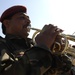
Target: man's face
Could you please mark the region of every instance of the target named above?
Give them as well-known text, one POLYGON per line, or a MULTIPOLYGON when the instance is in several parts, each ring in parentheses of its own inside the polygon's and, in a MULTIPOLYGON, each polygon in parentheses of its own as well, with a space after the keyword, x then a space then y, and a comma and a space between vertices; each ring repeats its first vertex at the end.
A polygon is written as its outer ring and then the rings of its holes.
POLYGON ((18 35, 19 36, 25 38, 28 36, 28 28, 26 28, 30 25, 30 21, 28 16, 23 13, 18 13, 14 15, 13 15, 11 19, 10 18, 9 23, 10 27, 9 27, 12 34, 18 35))

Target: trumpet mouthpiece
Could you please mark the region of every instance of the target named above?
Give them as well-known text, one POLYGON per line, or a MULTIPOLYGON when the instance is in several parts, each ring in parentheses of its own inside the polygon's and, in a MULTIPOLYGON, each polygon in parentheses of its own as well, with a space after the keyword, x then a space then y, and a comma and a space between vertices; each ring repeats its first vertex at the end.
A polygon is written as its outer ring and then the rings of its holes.
POLYGON ((40 29, 35 28, 31 28, 29 29, 35 30, 40 32, 42 30, 40 29))

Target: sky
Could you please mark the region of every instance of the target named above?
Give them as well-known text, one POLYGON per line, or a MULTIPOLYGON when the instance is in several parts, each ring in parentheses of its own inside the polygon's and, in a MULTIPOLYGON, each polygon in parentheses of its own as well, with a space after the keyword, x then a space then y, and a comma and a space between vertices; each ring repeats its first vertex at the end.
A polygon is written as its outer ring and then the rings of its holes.
MULTIPOLYGON (((59 27, 60 28, 64 30, 64 31, 63 33, 72 35, 75 31, 75 0, 0 0, 0 15, 1 15, 3 11, 12 6, 17 5, 23 5, 27 7, 27 14, 30 16, 31 22, 32 27, 40 29, 42 29, 42 27, 46 24, 54 24, 54 25, 59 27)), ((0 28, 0 35, 4 37, 4 35, 2 33, 1 27, 0 28)), ((32 37, 33 31, 32 32, 31 30, 29 38, 30 37, 32 37)), ((1 26, 1 22, 0 25, 1 26)))

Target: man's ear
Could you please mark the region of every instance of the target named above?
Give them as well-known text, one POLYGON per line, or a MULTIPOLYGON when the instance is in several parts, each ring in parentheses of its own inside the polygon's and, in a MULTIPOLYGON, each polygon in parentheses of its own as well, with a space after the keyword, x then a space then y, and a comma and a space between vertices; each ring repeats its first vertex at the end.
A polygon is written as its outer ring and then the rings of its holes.
POLYGON ((10 27, 9 26, 9 20, 4 20, 3 23, 6 28, 10 27))

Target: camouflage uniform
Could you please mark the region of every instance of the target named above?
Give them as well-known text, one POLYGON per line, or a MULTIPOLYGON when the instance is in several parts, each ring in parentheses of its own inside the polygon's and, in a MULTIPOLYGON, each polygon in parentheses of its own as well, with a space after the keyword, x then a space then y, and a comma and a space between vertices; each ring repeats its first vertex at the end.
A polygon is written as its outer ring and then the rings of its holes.
MULTIPOLYGON (((0 38, 0 75, 52 75, 59 70, 61 71, 61 70, 66 72, 71 68, 71 64, 68 60, 68 63, 70 64, 66 64, 66 66, 63 66, 63 60, 62 62, 63 57, 61 60, 61 57, 52 55, 50 51, 39 47, 37 46, 30 47, 32 46, 32 40, 30 39, 25 40, 22 38, 17 37, 19 36, 8 35, 7 34, 5 38, 0 38), (65 69, 65 70, 63 69, 64 67, 65 69), (68 68, 67 66, 68 65, 68 68)), ((57 74, 58 75, 61 73, 57 74)))

